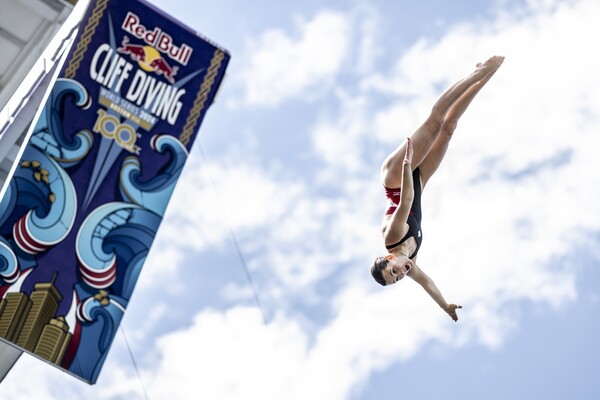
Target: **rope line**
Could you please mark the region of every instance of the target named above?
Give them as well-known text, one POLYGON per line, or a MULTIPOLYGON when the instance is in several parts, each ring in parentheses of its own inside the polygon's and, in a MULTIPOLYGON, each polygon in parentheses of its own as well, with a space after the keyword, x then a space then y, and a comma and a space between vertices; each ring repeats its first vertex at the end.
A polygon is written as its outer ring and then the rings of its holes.
MULTIPOLYGON (((269 333, 269 339, 276 357, 284 372, 285 377, 290 394, 292 399, 296 399, 289 375, 275 344, 270 327, 270 323, 264 306, 261 300, 256 286, 249 270, 248 265, 236 235, 225 213, 221 213, 230 235, 246 277, 252 289, 255 301, 261 311, 267 332, 269 333)), ((212 186, 216 194, 220 205, 225 204, 221 201, 221 196, 210 169, 210 166, 207 158, 201 146, 198 146, 212 186)))
MULTIPOLYGON (((226 217, 224 217, 225 223, 239 259, 245 274, 246 278, 252 289, 254 299, 261 311, 264 323, 270 337, 270 341, 279 363, 283 365, 282 361, 272 336, 272 333, 269 328, 270 324, 265 308, 261 300, 256 286, 249 270, 247 262, 234 230, 226 217)), ((145 399, 150 400, 143 380, 132 350, 126 335, 124 327, 121 323, 119 327, 125 343, 134 368, 142 389, 145 399)), ((211 173, 209 164, 205 155, 200 146, 200 152, 208 173, 209 179, 219 200, 221 197, 218 188, 211 173)), ((285 373, 288 388, 291 394, 293 399, 296 399, 288 374, 285 373)))
POLYGON ((133 353, 126 336, 124 328, 122 324, 120 324, 119 327, 129 353, 131 359, 138 378, 140 382, 144 396, 146 400, 150 400, 148 395, 136 361, 133 353))

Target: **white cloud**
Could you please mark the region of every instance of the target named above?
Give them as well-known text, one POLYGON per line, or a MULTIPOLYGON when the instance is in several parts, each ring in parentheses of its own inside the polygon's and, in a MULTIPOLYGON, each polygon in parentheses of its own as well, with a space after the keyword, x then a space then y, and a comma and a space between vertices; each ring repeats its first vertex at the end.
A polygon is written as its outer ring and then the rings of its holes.
POLYGON ((357 31, 358 38, 357 42, 356 65, 357 73, 364 75, 373 71, 377 66, 377 62, 384 54, 384 48, 378 44, 384 39, 384 33, 381 25, 384 20, 378 11, 373 6, 362 3, 354 12, 353 18, 354 23, 357 27, 357 31))
POLYGON ((214 162, 207 163, 197 157, 181 177, 182 185, 177 189, 169 206, 172 211, 167 217, 172 218, 170 226, 179 232, 179 235, 165 235, 169 237, 176 236, 188 247, 190 241, 202 238, 196 245, 201 249, 208 244, 213 245, 222 240, 222 235, 229 235, 228 224, 235 230, 242 230, 276 221, 290 208, 304 189, 304 182, 285 182, 285 187, 280 183, 286 178, 277 176, 275 171, 271 172, 263 170, 251 160, 232 159, 222 159, 218 164, 214 162))
POLYGON ((206 311, 198 315, 190 328, 161 338, 158 343, 158 348, 161 359, 157 369, 146 376, 151 396, 157 398, 195 399, 200 398, 238 399, 243 398, 290 398, 290 389, 286 374, 287 365, 295 365, 305 351, 306 345, 305 338, 296 325, 289 320, 279 325, 276 321, 269 327, 265 327, 259 310, 239 307, 223 313, 206 311))
MULTIPOLYGON (((594 1, 537 9, 537 14, 485 26, 463 25, 436 43, 420 42, 400 59, 391 74, 360 86, 369 94, 397 92, 412 97, 408 105, 403 98, 374 113, 363 95, 342 99, 338 120, 318 122, 314 131, 315 148, 328 166, 323 174, 331 179, 334 171, 338 173, 338 187, 343 196, 361 182, 367 191, 374 187, 369 180, 359 180, 361 168, 379 168, 360 156, 366 135, 374 133, 392 149, 424 119, 435 99, 433 92, 471 71, 464 66, 497 52, 508 56, 504 66, 477 98, 461 122, 445 163, 425 192, 425 243, 419 262, 434 278, 449 300, 465 303, 461 317, 462 331, 452 340, 456 345, 474 341, 497 349, 518 326, 518 302, 524 300, 556 307, 575 298, 575 267, 569 264, 570 253, 575 246, 591 245, 583 235, 574 233, 600 226, 600 211, 597 204, 599 179, 589 166, 594 164, 598 125, 596 95, 588 88, 598 86, 598 60, 582 60, 581 33, 598 31, 595 22, 600 12, 594 1), (509 175, 530 169, 536 165, 545 166, 519 179, 506 179, 509 175), (498 160, 486 171, 483 161, 493 158, 498 160), (362 113, 349 105, 355 102, 365 109, 362 113), (475 181, 483 175, 488 175, 485 181, 475 181)), ((374 216, 372 196, 352 192, 347 201, 338 198, 335 211, 340 214, 358 212, 365 216, 374 216)), ((338 217, 326 220, 327 238, 348 236, 367 237, 359 232, 365 227, 371 231, 370 222, 356 218, 354 231, 338 217)), ((422 338, 454 337, 443 327, 426 325, 434 303, 427 299, 424 314, 402 322, 424 325, 422 338)), ((348 252, 356 261, 356 269, 365 257, 366 246, 358 246, 348 252)), ((319 333, 319 338, 339 323, 353 333, 356 325, 337 319, 319 333)), ((342 302, 340 308, 351 314, 356 304, 342 302)), ((346 291, 359 291, 350 280, 346 291)), ((413 300, 426 295, 416 290, 413 300)), ((408 291, 410 283, 403 283, 402 292, 408 291)), ((379 294, 365 296, 366 303, 379 294)), ((355 278, 359 273, 343 272, 355 278)), ((394 355, 403 359, 398 349, 394 355)))
POLYGON ((326 165, 320 180, 337 181, 346 180, 356 174, 364 171, 367 166, 362 145, 365 136, 370 130, 367 124, 369 123, 368 113, 370 106, 367 98, 363 96, 352 96, 340 88, 336 93, 340 109, 339 118, 333 121, 326 119, 319 121, 313 129, 312 136, 314 151, 321 156, 326 165))
MULTIPOLYGON (((337 297, 336 316, 329 325, 314 332, 314 340, 309 328, 299 324, 297 320, 279 315, 266 327, 258 308, 237 307, 221 312, 206 310, 197 315, 192 326, 184 330, 164 336, 157 343, 158 364, 156 369, 143 375, 151 397, 163 398, 168 394, 177 399, 206 398, 235 399, 240 397, 265 399, 288 398, 327 400, 345 399, 371 372, 383 368, 390 362, 411 358, 428 340, 435 339, 446 344, 456 335, 447 329, 453 322, 431 311, 431 301, 421 294, 416 287, 407 285, 399 300, 393 290, 380 291, 370 295, 365 290, 347 290, 337 297), (411 307, 395 307, 403 302, 411 307)), ((468 326, 453 325, 459 332, 467 330, 468 326)))
POLYGON ((239 74, 245 88, 245 103, 250 104, 275 106, 287 98, 299 96, 311 97, 311 92, 317 91, 337 74, 347 53, 349 45, 350 22, 344 14, 331 11, 322 11, 309 21, 297 19, 296 24, 300 34, 292 36, 282 29, 271 29, 261 34, 258 39, 249 40, 248 49, 248 64, 242 64, 239 74))
POLYGON ((3 381, 2 399, 20 400, 39 399, 84 400, 123 399, 139 400, 144 399, 142 385, 136 375, 121 337, 118 337, 112 347, 102 372, 96 385, 89 385, 74 377, 70 376, 56 368, 27 354, 23 354, 3 381), (124 355, 122 360, 117 360, 119 355, 124 355))
POLYGON ((493 348, 500 346, 507 335, 518 327, 518 316, 508 311, 518 300, 529 300, 555 306, 575 298, 575 266, 568 263, 578 246, 592 246, 583 233, 586 229, 597 230, 600 225, 600 210, 597 202, 600 179, 590 166, 595 165, 594 153, 599 144, 597 94, 588 89, 599 85, 598 60, 583 48, 582 37, 599 33, 595 22, 600 14, 600 8, 596 2, 583 1, 538 9, 538 14, 511 20, 504 19, 501 25, 488 27, 464 26, 448 35, 438 43, 420 43, 398 61, 396 68, 389 76, 382 76, 363 84, 363 89, 387 92, 392 90, 413 96, 408 108, 404 100, 399 100, 372 117, 382 133, 379 137, 392 145, 399 143, 406 126, 416 127, 414 114, 425 115, 433 103, 430 93, 437 82, 449 82, 459 77, 457 65, 464 65, 466 60, 483 59, 483 48, 491 55, 495 52, 507 55, 506 63, 474 102, 460 124, 444 164, 431 182, 424 195, 424 245, 419 262, 437 280, 448 299, 465 303, 461 324, 470 326, 469 337, 493 348), (567 154, 554 168, 547 166, 518 180, 507 179, 506 175, 518 173, 547 160, 557 160, 559 154, 567 154), (494 157, 498 160, 485 171, 483 161, 494 157), (447 57, 455 49, 461 49, 458 57, 447 57), (473 182, 483 174, 489 176, 484 182, 473 182), (438 70, 427 75, 433 64, 438 70))
MULTIPOLYGON (((305 329, 294 320, 278 316, 266 327, 259 309, 247 307, 237 307, 221 312, 206 310, 196 316, 192 325, 184 330, 163 336, 152 351, 156 355, 152 370, 142 369, 142 377, 150 398, 164 398, 189 399, 202 398, 237 399, 241 397, 266 399, 285 398, 336 400, 346 398, 356 383, 363 381, 368 374, 401 355, 401 359, 408 359, 432 336, 422 334, 431 331, 441 331, 442 326, 452 323, 425 312, 430 306, 424 297, 413 302, 414 307, 402 309, 380 306, 391 302, 394 296, 390 290, 371 296, 365 301, 364 293, 347 293, 337 317, 327 328, 319 332, 312 345, 305 329), (419 312, 430 315, 418 321, 413 317, 419 312), (400 335, 382 335, 382 332, 400 332, 400 335), (374 338, 386 337, 385 345, 374 338)), ((116 398, 137 393, 138 399, 141 391, 131 371, 118 370, 106 374, 111 388, 102 398, 116 398)), ((440 335, 441 342, 447 340, 440 335)))
POLYGON ((388 86, 364 85, 365 95, 352 96, 339 91, 340 116, 332 121, 322 120, 314 127, 314 145, 326 164, 320 184, 331 182, 341 197, 316 197, 306 186, 300 190, 298 200, 283 213, 276 213, 277 228, 270 232, 252 263, 257 268, 273 270, 280 279, 262 284, 277 286, 272 295, 285 304, 285 299, 304 293, 307 304, 322 300, 323 296, 310 289, 317 283, 340 276, 349 282, 348 291, 355 286, 348 277, 363 279, 364 261, 371 258, 380 246, 373 237, 378 221, 373 221, 373 215, 381 215, 383 202, 371 191, 380 189, 373 178, 361 178, 364 169, 380 167, 362 153, 365 140, 377 130, 381 133, 371 137, 384 141, 390 150, 423 119, 433 103, 440 82, 448 84, 470 71, 466 66, 495 52, 508 55, 505 65, 478 97, 461 122, 447 159, 425 193, 425 243, 419 261, 438 283, 450 301, 465 302, 464 319, 477 321, 470 326, 469 337, 491 347, 497 347, 515 327, 515 315, 503 313, 502 308, 521 300, 541 302, 554 306, 575 298, 574 269, 561 264, 570 233, 578 229, 596 227, 600 221, 584 216, 597 207, 590 202, 592 188, 584 183, 597 181, 585 166, 593 159, 592 133, 597 129, 588 118, 595 108, 580 109, 590 98, 585 82, 597 80, 596 65, 589 63, 579 68, 577 78, 556 81, 555 76, 570 76, 577 53, 565 48, 566 59, 541 62, 540 48, 550 46, 544 54, 563 53, 562 47, 577 40, 577 31, 568 39, 548 41, 558 31, 566 35, 578 12, 586 14, 577 22, 592 30, 598 12, 591 2, 580 2, 577 9, 562 7, 490 26, 462 25, 437 43, 420 42, 399 60, 391 74, 382 78, 388 86), (505 174, 515 173, 556 154, 571 147, 572 159, 554 169, 546 169, 517 181, 505 179, 505 174), (407 112, 401 113, 408 106, 403 98, 378 111, 367 100, 367 94, 389 93, 390 88, 412 96, 407 112), (482 171, 482 160, 495 157, 499 159, 491 171, 482 171), (587 205, 565 213, 555 211, 582 201, 587 205), (488 180, 477 183, 472 181, 489 172, 488 180), (455 49, 462 49, 461 58, 454 58, 455 49), (567 138, 562 131, 574 126, 567 138), (568 183, 567 191, 555 181, 568 183), (572 182, 573 177, 581 177, 581 183, 572 182), (514 43, 526 44, 524 51, 514 43))

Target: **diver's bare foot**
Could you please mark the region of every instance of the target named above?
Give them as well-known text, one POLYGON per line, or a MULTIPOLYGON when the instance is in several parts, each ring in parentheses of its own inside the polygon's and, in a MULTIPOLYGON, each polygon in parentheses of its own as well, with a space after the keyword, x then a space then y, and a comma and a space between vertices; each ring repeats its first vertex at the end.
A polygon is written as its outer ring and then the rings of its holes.
POLYGON ((478 72, 479 70, 485 74, 497 70, 501 65, 504 60, 505 56, 492 56, 487 60, 483 63, 479 63, 476 65, 478 72))

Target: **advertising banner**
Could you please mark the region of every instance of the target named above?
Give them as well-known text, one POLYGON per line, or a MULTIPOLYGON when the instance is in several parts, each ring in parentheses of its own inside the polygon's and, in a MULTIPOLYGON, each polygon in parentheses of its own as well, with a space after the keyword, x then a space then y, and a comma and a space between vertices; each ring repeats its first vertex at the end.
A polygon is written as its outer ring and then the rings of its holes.
POLYGON ((0 338, 90 383, 96 381, 115 335, 202 120, 215 95, 229 60, 228 53, 144 1, 92 0, 48 97, 32 126, 21 158, 0 202, 0 338))

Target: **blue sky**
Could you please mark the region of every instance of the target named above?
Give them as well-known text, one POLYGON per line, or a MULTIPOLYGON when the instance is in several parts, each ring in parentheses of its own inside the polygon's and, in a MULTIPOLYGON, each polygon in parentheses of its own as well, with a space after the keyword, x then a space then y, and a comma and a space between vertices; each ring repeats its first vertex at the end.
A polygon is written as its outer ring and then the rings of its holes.
MULTIPOLYGON (((599 35, 600 4, 591 0, 567 1, 548 0, 457 2, 330 1, 274 2, 160 0, 152 2, 229 50, 232 58, 223 87, 206 118, 122 324, 150 399, 433 399, 596 399, 600 388, 596 375, 600 350, 596 342, 600 329, 599 306, 600 176, 598 169, 600 60, 586 43, 599 35), (370 262, 385 251, 379 231, 385 202, 378 175, 381 160, 422 122, 441 90, 471 72, 475 64, 494 54, 506 55, 505 64, 478 96, 460 122, 445 161, 424 192, 424 243, 417 262, 436 282, 448 300, 465 306, 454 324, 413 281, 383 289, 374 283, 367 272, 370 262), (264 309, 259 309, 233 240, 238 243, 264 309)), ((91 387, 25 354, 3 382, 1 396, 13 399, 145 399, 122 334, 118 335, 97 384, 91 387)))

